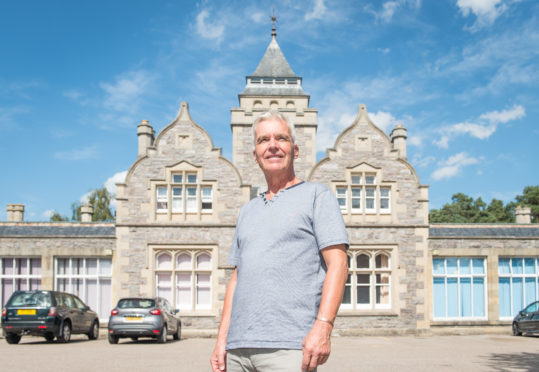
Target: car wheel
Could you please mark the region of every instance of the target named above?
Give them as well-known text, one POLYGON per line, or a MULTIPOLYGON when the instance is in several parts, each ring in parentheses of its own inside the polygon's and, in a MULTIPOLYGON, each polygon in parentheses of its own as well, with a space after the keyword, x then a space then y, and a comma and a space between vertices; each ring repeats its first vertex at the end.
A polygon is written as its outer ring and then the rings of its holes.
POLYGON ((94 340, 98 338, 99 334, 99 324, 97 320, 95 320, 92 325, 87 335, 89 339, 90 340, 94 340))
POLYGON ((6 334, 6 342, 9 344, 18 344, 21 338, 21 336, 15 333, 10 333, 6 334))
POLYGON ((519 328, 517 323, 515 322, 513 322, 512 327, 512 334, 515 336, 521 336, 522 334, 522 333, 519 328))
POLYGON ((173 339, 176 340, 180 340, 181 338, 181 323, 178 322, 177 327, 177 329, 173 336, 173 339))
POLYGON ((109 343, 112 344, 118 344, 119 338, 118 336, 113 335, 109 333, 108 338, 109 343))
POLYGON ((69 322, 65 321, 63 323, 61 335, 60 334, 57 338, 57 340, 62 343, 67 343, 70 341, 71 335, 71 326, 69 322))
POLYGON ((166 343, 167 339, 167 328, 166 324, 164 324, 161 330, 161 333, 158 339, 158 342, 161 343, 166 343))
POLYGON ((46 333, 45 336, 44 336, 47 342, 53 342, 54 338, 55 337, 53 333, 46 333))

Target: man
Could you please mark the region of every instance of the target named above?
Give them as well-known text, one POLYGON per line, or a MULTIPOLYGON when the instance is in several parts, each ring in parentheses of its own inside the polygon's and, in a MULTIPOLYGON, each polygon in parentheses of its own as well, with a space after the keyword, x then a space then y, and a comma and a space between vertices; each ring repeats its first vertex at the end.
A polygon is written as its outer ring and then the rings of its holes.
POLYGON ((340 304, 348 272, 346 252, 348 241, 343 219, 335 196, 325 185, 300 181, 294 174, 294 161, 298 156, 294 127, 283 115, 275 111, 263 113, 253 124, 254 148, 253 154, 266 179, 268 190, 243 206, 239 216, 229 260, 235 269, 227 287, 216 346, 210 359, 213 371, 315 371, 317 366, 326 362, 330 353, 330 336, 336 314, 340 304))

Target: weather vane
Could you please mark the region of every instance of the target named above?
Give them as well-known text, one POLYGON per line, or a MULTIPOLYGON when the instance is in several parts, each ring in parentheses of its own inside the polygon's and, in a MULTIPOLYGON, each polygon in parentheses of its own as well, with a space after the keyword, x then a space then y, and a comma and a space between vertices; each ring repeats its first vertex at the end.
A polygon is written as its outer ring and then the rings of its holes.
POLYGON ((274 6, 272 6, 272 16, 270 17, 273 23, 272 30, 272 37, 275 37, 276 35, 276 29, 275 25, 277 20, 277 18, 274 13, 274 6))

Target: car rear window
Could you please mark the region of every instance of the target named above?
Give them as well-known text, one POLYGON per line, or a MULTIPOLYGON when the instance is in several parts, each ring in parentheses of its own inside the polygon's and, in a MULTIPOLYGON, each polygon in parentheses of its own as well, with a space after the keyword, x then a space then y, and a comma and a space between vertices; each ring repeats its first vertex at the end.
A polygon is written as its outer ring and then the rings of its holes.
POLYGON ((6 306, 10 306, 33 307, 51 307, 51 296, 49 292, 15 292, 6 305, 6 306))
POLYGON ((135 308, 143 308, 141 309, 151 308, 155 306, 155 301, 151 299, 121 299, 118 304, 118 308, 122 309, 135 308))

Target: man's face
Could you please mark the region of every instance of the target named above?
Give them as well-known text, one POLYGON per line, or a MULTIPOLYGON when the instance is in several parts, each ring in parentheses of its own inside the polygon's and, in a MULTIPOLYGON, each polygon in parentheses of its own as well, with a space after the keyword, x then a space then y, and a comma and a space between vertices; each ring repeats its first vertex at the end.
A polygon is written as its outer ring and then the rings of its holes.
POLYGON ((294 174, 293 164, 293 160, 298 157, 298 146, 293 144, 291 134, 287 125, 276 119, 271 118, 258 123, 255 134, 255 149, 253 152, 255 159, 265 174, 280 174, 285 173, 294 174))

